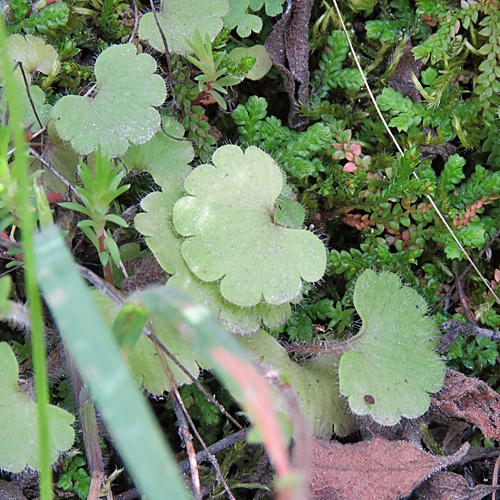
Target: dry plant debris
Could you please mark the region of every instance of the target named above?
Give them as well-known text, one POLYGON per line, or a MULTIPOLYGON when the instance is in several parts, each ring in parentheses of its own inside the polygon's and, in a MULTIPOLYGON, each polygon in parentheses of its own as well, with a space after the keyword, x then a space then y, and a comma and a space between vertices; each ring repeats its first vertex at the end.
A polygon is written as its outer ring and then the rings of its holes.
POLYGON ((443 389, 431 400, 431 407, 436 407, 448 416, 463 418, 473 423, 479 427, 485 436, 491 439, 500 440, 500 395, 480 379, 468 377, 459 372, 447 368, 443 389))
POLYGON ((372 500, 395 500, 407 497, 420 484, 433 474, 457 462, 466 455, 470 447, 468 443, 464 444, 457 453, 444 457, 429 454, 404 441, 390 441, 378 437, 354 444, 343 444, 314 437, 312 468, 310 478, 310 495, 312 500, 351 500, 355 499, 372 500))

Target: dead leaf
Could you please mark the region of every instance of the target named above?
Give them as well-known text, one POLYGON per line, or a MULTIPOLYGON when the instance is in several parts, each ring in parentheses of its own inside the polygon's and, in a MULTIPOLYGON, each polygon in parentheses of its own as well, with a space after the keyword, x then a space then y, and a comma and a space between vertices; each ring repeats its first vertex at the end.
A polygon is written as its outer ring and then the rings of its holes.
POLYGON ((476 378, 471 378, 451 369, 447 369, 445 377, 443 389, 431 398, 431 409, 433 406, 448 416, 463 418, 478 426, 486 437, 491 439, 500 440, 500 395, 496 392, 484 382, 476 378))
POLYGON ((278 69, 284 80, 285 86, 290 99, 290 111, 288 116, 289 126, 294 129, 306 123, 308 119, 301 116, 299 110, 300 102, 308 106, 309 66, 309 39, 308 26, 313 0, 287 0, 287 8, 281 19, 276 23, 265 43, 265 47, 272 61, 278 69))
POLYGON ((410 495, 413 490, 432 474, 457 462, 467 453, 470 445, 466 442, 457 453, 444 457, 429 454, 404 441, 389 441, 378 437, 371 440, 353 444, 343 444, 320 438, 313 438, 313 461, 310 479, 310 491, 312 500, 396 500, 410 495))
POLYGON ((404 97, 408 97, 414 102, 421 102, 422 98, 413 81, 412 75, 419 77, 423 63, 422 59, 415 59, 412 50, 412 44, 410 38, 407 38, 404 49, 400 55, 400 58, 389 81, 389 85, 395 90, 400 92, 404 97))
POLYGON ((443 499, 450 500, 480 500, 500 487, 488 485, 479 485, 475 487, 469 487, 464 477, 458 474, 450 472, 441 472, 433 476, 422 485, 415 490, 414 496, 414 500, 439 500, 443 499))

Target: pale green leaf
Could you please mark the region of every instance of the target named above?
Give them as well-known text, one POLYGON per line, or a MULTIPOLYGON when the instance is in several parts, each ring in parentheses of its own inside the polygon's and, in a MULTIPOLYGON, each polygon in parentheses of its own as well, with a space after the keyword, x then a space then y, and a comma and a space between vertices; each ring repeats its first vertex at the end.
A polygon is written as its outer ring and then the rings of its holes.
MULTIPOLYGON (((15 62, 21 62, 28 82, 31 83, 32 75, 36 72, 40 72, 46 75, 52 72, 56 74, 60 69, 60 64, 57 51, 52 45, 46 44, 43 38, 30 35, 23 36, 19 34, 15 34, 8 37, 8 47, 10 55, 15 62)), ((16 79, 20 82, 24 82, 20 68, 17 68, 15 72, 16 79)))
POLYGON ((191 196, 182 198, 174 206, 173 219, 176 230, 187 239, 181 244, 182 255, 192 272, 201 280, 210 282, 220 280, 220 292, 225 299, 241 307, 253 307, 263 300, 271 304, 280 304, 291 301, 301 293, 302 279, 311 282, 321 279, 325 271, 326 253, 323 244, 314 234, 305 230, 284 228, 273 223, 274 203, 283 189, 283 173, 275 161, 258 147, 250 147, 244 152, 237 146, 229 145, 219 148, 214 154, 212 160, 214 165, 202 165, 195 169, 185 181, 185 189, 191 196))
POLYGON ((195 277, 187 267, 182 257, 180 248, 182 241, 174 231, 172 223, 172 207, 183 192, 171 182, 164 184, 163 192, 150 193, 141 203, 141 208, 145 211, 135 216, 135 226, 138 231, 147 236, 146 242, 158 261, 166 271, 173 275, 166 285, 182 290, 193 299, 206 304, 210 309, 213 315, 222 322, 227 329, 236 333, 248 333, 257 331, 263 321, 269 328, 274 328, 284 323, 290 315, 290 304, 284 304, 277 306, 261 303, 251 308, 243 308, 229 302, 222 297, 217 283, 204 282, 195 277))
MULTIPOLYGON (((309 420, 314 435, 330 438, 333 430, 338 436, 345 436, 356 430, 356 425, 344 399, 340 396, 337 377, 338 363, 338 356, 332 355, 320 355, 302 364, 297 363, 289 358, 288 354, 281 344, 265 331, 261 330, 250 336, 245 336, 241 340, 248 351, 253 358, 255 363, 276 369, 285 381, 290 383, 297 395, 302 409, 309 420)), ((276 393, 276 404, 278 409, 285 410, 287 403, 276 393)))
POLYGON ((254 57, 256 60, 251 70, 247 73, 246 78, 252 80, 259 80, 262 78, 268 73, 272 66, 272 62, 264 46, 262 45, 255 45, 249 48, 243 47, 238 47, 230 52, 229 56, 237 61, 249 56, 254 57))
MULTIPOLYGON (((267 15, 273 17, 278 15, 283 12, 283 4, 286 0, 265 0, 265 10, 267 15)), ((256 12, 261 9, 264 3, 264 0, 250 0, 250 9, 256 12)))
POLYGON ((151 139, 160 126, 160 114, 154 107, 162 104, 166 96, 166 87, 162 78, 155 74, 156 62, 149 54, 136 54, 136 48, 134 44, 112 45, 100 54, 95 64, 95 71, 97 86, 93 97, 73 96, 65 96, 55 104, 52 115, 56 120, 57 133, 64 140, 71 141, 72 147, 81 154, 90 154, 100 145, 102 150, 113 156, 122 156, 127 150, 130 144, 142 144, 151 139))
MULTIPOLYGON (((228 0, 205 0, 202 4, 197 0, 169 0, 162 2, 161 11, 157 13, 157 17, 167 41, 169 51, 180 54, 193 53, 185 39, 192 39, 195 29, 201 27, 212 41, 222 29, 223 25, 222 18, 228 13, 228 0)), ((142 15, 139 25, 139 37, 148 41, 158 51, 165 52, 165 46, 152 12, 142 15)))
POLYGON ((244 37, 250 36, 252 32, 259 33, 262 28, 262 19, 256 15, 248 13, 247 10, 249 6, 249 0, 229 0, 229 11, 224 20, 225 26, 230 30, 237 27, 237 32, 239 36, 244 37))
MULTIPOLYGON (((160 357, 154 343, 144 335, 140 335, 136 343, 128 352, 128 363, 138 384, 143 386, 150 394, 160 395, 170 390, 171 386, 160 357)), ((155 335, 169 350, 194 378, 198 378, 199 372, 198 362, 194 357, 189 342, 179 335, 175 328, 164 318, 154 316, 149 319, 155 335)), ((110 299, 96 289, 93 294, 94 301, 99 308, 107 324, 111 328, 118 315, 120 308, 113 303, 110 299)), ((191 383, 191 379, 167 357, 166 362, 178 386, 191 383)))
POLYGON ((193 170, 188 164, 194 159, 194 150, 191 141, 181 140, 176 140, 175 137, 182 138, 185 131, 181 124, 172 117, 163 115, 162 120, 163 127, 159 129, 151 140, 144 144, 131 146, 123 158, 123 162, 129 170, 134 170, 138 172, 146 171, 150 173, 157 184, 168 187, 173 182, 182 187, 183 179, 193 170), (171 136, 166 135, 165 132, 171 136))
POLYGON ((378 276, 373 270, 366 270, 357 280, 354 293, 354 304, 362 322, 361 330, 351 341, 352 349, 342 356, 339 367, 340 391, 347 398, 351 410, 358 415, 369 415, 377 422, 383 425, 395 425, 402 417, 415 418, 428 411, 430 400, 429 394, 439 391, 443 384, 445 366, 436 351, 438 331, 432 319, 426 316, 427 304, 413 289, 403 286, 398 276, 389 272, 381 272, 378 276))
MULTIPOLYGON (((39 448, 36 404, 27 392, 20 390, 18 383, 19 368, 14 354, 8 344, 3 342, 0 346, 0 378, 3 382, 0 386, 0 469, 15 473, 23 471, 27 466, 33 469, 39 469, 39 448)), ((48 414, 50 430, 50 458, 53 463, 58 458, 60 453, 67 450, 74 444, 74 430, 72 426, 75 417, 61 408, 50 405, 48 409, 48 414)))
MULTIPOLYGON (((33 106, 30 102, 24 83, 16 82, 18 97, 18 102, 21 107, 21 111, 23 123, 25 126, 29 127, 32 132, 36 132, 49 123, 52 106, 48 104, 45 104, 46 97, 42 89, 36 85, 29 86, 29 90, 33 104, 33 106), (42 126, 40 124, 36 118, 33 108, 34 105, 42 126)), ((2 113, 6 111, 7 104, 4 92, 0 97, 0 112, 2 113)))

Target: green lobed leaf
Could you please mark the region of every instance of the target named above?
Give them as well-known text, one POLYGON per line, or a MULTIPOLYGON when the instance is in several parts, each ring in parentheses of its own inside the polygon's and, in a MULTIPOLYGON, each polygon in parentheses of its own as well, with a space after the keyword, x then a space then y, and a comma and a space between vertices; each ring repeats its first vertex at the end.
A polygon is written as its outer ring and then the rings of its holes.
MULTIPOLYGON (((265 10, 267 15, 273 17, 277 16, 283 12, 283 4, 286 0, 265 0, 265 10)), ((249 6, 252 11, 256 12, 260 10, 264 4, 264 0, 250 0, 249 6)))
POLYGON ((262 22, 261 18, 253 14, 248 13, 247 10, 249 6, 249 0, 229 0, 229 11, 223 22, 227 28, 231 30, 236 27, 239 36, 244 38, 250 36, 252 32, 259 33, 262 28, 262 22))
MULTIPOLYGON (((30 35, 23 36, 19 34, 8 36, 8 44, 9 54, 15 62, 21 62, 27 80, 30 85, 33 73, 40 72, 46 75, 52 72, 57 73, 61 66, 56 49, 51 44, 46 44, 43 38, 30 35)), ((24 81, 19 67, 15 70, 16 79, 21 82, 24 81)))
MULTIPOLYGON (((171 0, 162 2, 162 9, 156 16, 166 38, 169 51, 183 55, 192 53, 192 49, 184 38, 192 40, 196 28, 202 27, 204 31, 212 41, 222 29, 223 25, 222 18, 228 13, 228 0, 204 0, 203 5, 197 0, 171 0)), ((152 12, 142 15, 139 25, 139 37, 148 41, 158 51, 165 52, 165 46, 152 12)))
POLYGON ((249 48, 243 47, 239 47, 230 51, 229 57, 230 57, 237 61, 249 56, 255 58, 256 60, 251 70, 247 73, 245 78, 252 80, 258 80, 264 77, 268 73, 272 66, 272 62, 264 46, 262 45, 255 45, 249 48))
MULTIPOLYGON (((27 466, 33 469, 39 469, 39 457, 38 420, 35 401, 31 399, 30 394, 19 389, 18 382, 19 368, 14 354, 8 343, 2 342, 0 346, 0 377, 2 381, 0 388, 0 422, 0 469, 15 473, 23 471, 27 466)), ((69 449, 73 444, 75 436, 73 426, 74 416, 61 408, 49 405, 50 446, 51 446, 50 458, 53 463, 58 458, 60 453, 69 449)))
MULTIPOLYGON (((309 420, 314 435, 330 438, 333 430, 339 436, 345 436, 351 433, 356 429, 356 425, 347 407, 344 399, 340 396, 337 377, 338 356, 332 355, 320 355, 299 364, 289 358, 288 354, 281 344, 264 330, 260 330, 251 336, 245 336, 241 340, 247 350, 253 358, 255 363, 276 369, 284 380, 291 384, 298 397, 301 408, 309 420)), ((278 396, 276 402, 277 408, 283 410, 287 404, 278 396)))
POLYGON ((253 307, 263 300, 271 304, 281 304, 291 301, 301 293, 301 279, 312 282, 322 278, 326 264, 326 254, 324 246, 317 236, 306 230, 284 228, 273 223, 274 205, 283 187, 283 173, 275 161, 258 147, 250 147, 244 152, 236 145, 221 146, 214 154, 212 160, 214 165, 205 164, 196 168, 185 181, 185 189, 191 196, 180 199, 174 206, 173 220, 176 230, 186 238, 181 247, 182 255, 191 271, 201 280, 211 282, 221 279, 220 292, 225 299, 241 307, 253 307))
POLYGON ((99 146, 111 156, 122 156, 127 150, 130 144, 141 144, 150 140, 160 127, 160 114, 154 107, 162 104, 166 96, 166 87, 162 77, 154 74, 156 70, 156 61, 149 55, 144 53, 138 54, 135 45, 131 44, 111 46, 100 54, 95 64, 95 73, 97 81, 96 95, 92 98, 72 95, 61 98, 55 105, 51 116, 56 119, 56 129, 62 140, 71 141, 72 147, 81 154, 90 154, 99 146))
POLYGON ((358 415, 369 415, 377 422, 383 425, 395 425, 402 417, 415 418, 429 410, 430 394, 439 391, 443 384, 445 367, 437 352, 437 330, 432 319, 426 316, 427 304, 413 289, 403 286, 398 276, 389 272, 381 272, 378 276, 373 270, 365 270, 357 280, 354 292, 354 305, 362 320, 361 330, 351 341, 353 348, 342 356, 339 367, 340 391, 347 398, 351 410, 358 415))
MULTIPOLYGON (((172 222, 172 212, 175 202, 182 196, 184 180, 192 170, 189 164, 194 155, 191 142, 172 139, 159 130, 152 140, 143 145, 131 147, 123 159, 126 166, 130 169, 150 172, 154 179, 162 188, 162 192, 153 192, 141 201, 141 206, 144 212, 137 215, 134 220, 136 229, 147 237, 146 242, 162 267, 169 273, 175 275, 170 278, 168 285, 182 290, 194 299, 207 305, 216 318, 220 320, 228 330, 238 333, 247 333, 257 331, 263 321, 269 328, 274 328, 285 322, 290 315, 290 304, 276 306, 264 303, 252 308, 239 307, 225 300, 221 295, 217 284, 204 282, 195 277, 186 265, 180 251, 182 240, 174 230, 172 222)), ((163 117, 163 127, 166 132, 175 137, 182 137, 184 133, 183 127, 171 117, 163 117)))

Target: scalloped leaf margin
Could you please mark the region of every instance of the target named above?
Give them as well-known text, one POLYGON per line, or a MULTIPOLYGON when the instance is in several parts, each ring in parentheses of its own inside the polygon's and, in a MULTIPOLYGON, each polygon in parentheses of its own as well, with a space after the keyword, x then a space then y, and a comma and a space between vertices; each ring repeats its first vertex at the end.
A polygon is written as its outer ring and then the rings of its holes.
POLYGON ((342 355, 339 366, 340 392, 347 397, 351 410, 357 415, 369 415, 378 423, 389 426, 397 424, 402 417, 417 418, 428 410, 430 403, 430 394, 439 391, 443 385, 445 366, 436 351, 438 344, 436 327, 432 319, 426 316, 427 306, 425 300, 414 290, 403 285, 396 274, 388 272, 378 274, 371 270, 365 270, 357 280, 354 292, 354 305, 362 320, 361 330, 351 341, 352 349, 342 355))
POLYGON ((220 280, 220 292, 226 300, 241 307, 254 307, 262 301, 276 305, 292 301, 301 293, 302 281, 315 282, 322 278, 326 265, 326 249, 317 236, 307 230, 286 228, 276 224, 274 218, 276 201, 283 189, 284 181, 283 174, 277 163, 261 149, 251 146, 244 151, 234 144, 217 148, 212 158, 212 164, 199 165, 186 179, 184 186, 189 196, 182 198, 174 205, 173 220, 176 231, 187 239, 181 245, 182 256, 193 274, 202 281, 212 282, 220 280))
POLYGON ((166 86, 161 76, 154 74, 157 68, 157 64, 153 57, 146 53, 137 54, 137 48, 134 44, 112 45, 100 54, 95 63, 96 93, 93 98, 73 95, 63 97, 53 107, 52 116, 56 121, 56 129, 62 140, 71 141, 72 147, 80 154, 87 155, 96 150, 99 144, 111 157, 124 155, 130 144, 143 144, 152 138, 160 126, 160 113, 153 107, 162 105, 166 97, 166 86))

